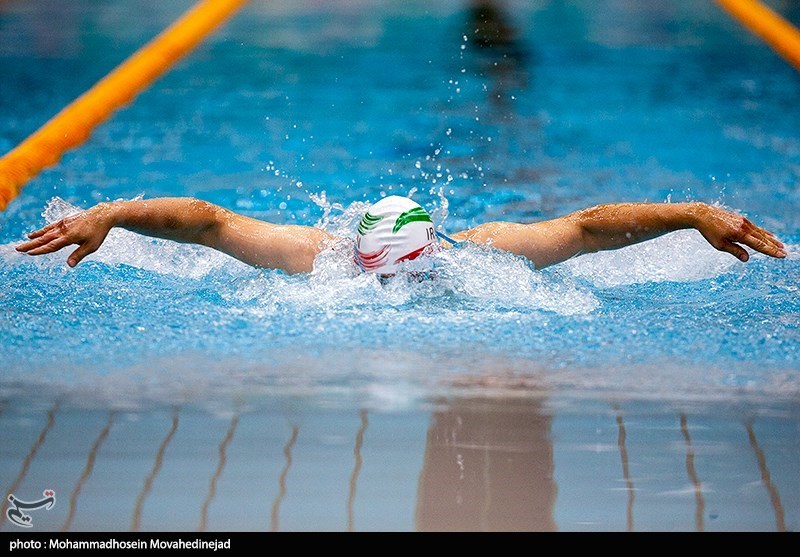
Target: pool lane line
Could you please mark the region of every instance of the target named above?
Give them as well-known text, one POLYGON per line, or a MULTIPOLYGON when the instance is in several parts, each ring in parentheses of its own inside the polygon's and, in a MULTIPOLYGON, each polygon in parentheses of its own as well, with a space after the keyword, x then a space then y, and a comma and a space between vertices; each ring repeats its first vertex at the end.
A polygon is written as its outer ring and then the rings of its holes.
POLYGON ((757 459, 761 475, 762 482, 768 491, 770 497, 770 501, 774 511, 777 531, 782 532, 786 532, 785 514, 778 491, 771 479, 771 475, 767 466, 765 455, 758 442, 755 433, 752 420, 745 424, 747 431, 749 440, 757 459))
POLYGON ((156 454, 155 461, 150 473, 145 480, 141 491, 138 496, 135 504, 131 527, 131 531, 138 531, 140 527, 142 510, 144 502, 151 489, 154 480, 160 470, 163 463, 163 457, 166 450, 178 428, 180 408, 175 408, 172 417, 172 425, 166 436, 162 442, 156 454))
POLYGON ((694 487, 696 507, 695 512, 695 527, 698 532, 704 532, 704 514, 705 504, 702 489, 702 485, 697 474, 694 461, 694 451, 690 434, 688 430, 688 422, 686 414, 681 414, 680 417, 681 430, 686 444, 686 467, 687 473, 694 487))
POLYGON ((279 525, 280 505, 286 493, 286 478, 291 467, 292 463, 292 449, 298 439, 299 433, 299 427, 292 425, 292 434, 289 440, 283 448, 283 453, 286 461, 279 477, 279 490, 273 502, 271 516, 271 532, 279 532, 279 525))
POLYGON ((198 531, 205 532, 207 528, 208 509, 216 494, 216 484, 223 471, 227 461, 226 451, 229 444, 232 440, 239 421, 239 415, 235 414, 232 418, 231 422, 225 436, 221 442, 218 451, 219 458, 216 470, 209 483, 209 492, 203 504, 201 511, 201 519, 198 527, 198 531))
POLYGON ((634 501, 634 489, 632 480, 630 476, 628 456, 626 445, 626 440, 627 436, 623 418, 618 408, 614 408, 617 412, 616 418, 618 430, 618 437, 617 442, 619 449, 623 472, 623 476, 625 480, 628 497, 626 509, 626 524, 628 533, 634 531, 633 509, 634 501))
POLYGON ((20 192, 26 183, 45 168, 56 164, 65 152, 84 143, 95 128, 119 108, 133 101, 134 97, 167 71, 171 66, 195 47, 212 31, 242 7, 249 0, 200 0, 165 30, 133 54, 94 85, 0 159, 0 211, 5 210, 7 206, 20 192))
POLYGON ((362 462, 361 451, 363 444, 364 435, 369 423, 367 411, 362 409, 360 412, 361 423, 355 439, 354 452, 355 463, 350 480, 349 486, 348 509, 348 532, 354 532, 354 505, 356 493, 357 480, 361 470, 362 462))
POLYGON ((68 514, 62 526, 61 531, 64 532, 68 531, 72 524, 75 514, 77 505, 77 501, 83 486, 90 476, 93 470, 97 454, 106 439, 113 424, 116 413, 115 411, 111 411, 105 426, 96 439, 87 456, 87 461, 83 471, 71 494, 68 509, 68 514))
POLYGON ((797 69, 800 70, 800 31, 791 23, 785 19, 779 14, 758 0, 716 0, 718 4, 754 34, 759 37, 797 69))
POLYGON ((6 518, 6 512, 8 509, 8 495, 12 495, 17 489, 27 475, 31 464, 38 451, 45 441, 48 434, 55 422, 55 415, 59 408, 60 404, 57 400, 52 406, 47 415, 47 420, 44 427, 36 440, 24 458, 23 463, 17 476, 5 493, 2 504, 0 507, 0 529, 4 525, 6 518))

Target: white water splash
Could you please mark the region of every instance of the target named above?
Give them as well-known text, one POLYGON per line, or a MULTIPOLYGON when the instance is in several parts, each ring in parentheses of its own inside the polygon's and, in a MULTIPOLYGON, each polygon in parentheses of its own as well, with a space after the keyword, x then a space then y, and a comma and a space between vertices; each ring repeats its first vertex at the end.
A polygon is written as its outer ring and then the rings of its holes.
POLYGON ((610 287, 651 282, 688 282, 714 278, 726 273, 742 270, 745 266, 730 254, 717 251, 706 242, 700 234, 692 230, 682 230, 642 243, 615 250, 583 255, 563 263, 562 267, 575 276, 583 278, 598 287, 610 287))
MULTIPOLYGON (((447 313, 448 318, 458 319, 458 310, 479 311, 485 315, 494 314, 499 310, 526 312, 541 310, 567 315, 591 313, 599 306, 598 300, 589 290, 558 274, 545 275, 534 270, 527 261, 507 253, 472 245, 456 249, 443 249, 429 256, 434 266, 431 280, 418 280, 403 272, 383 283, 375 274, 360 273, 352 258, 352 249, 348 240, 342 240, 335 248, 323 252, 317 259, 313 272, 304 276, 288 276, 281 273, 265 273, 257 277, 237 282, 233 290, 224 294, 227 298, 244 302, 255 302, 254 310, 264 317, 290 308, 294 311, 319 310, 349 315, 348 319, 358 321, 360 313, 370 311, 394 314, 395 310, 408 309, 408 316, 422 319, 426 313, 425 307, 437 306, 440 315, 447 313), (453 312, 444 311, 448 306, 453 312)), ((420 261, 408 263, 409 268, 420 261)))

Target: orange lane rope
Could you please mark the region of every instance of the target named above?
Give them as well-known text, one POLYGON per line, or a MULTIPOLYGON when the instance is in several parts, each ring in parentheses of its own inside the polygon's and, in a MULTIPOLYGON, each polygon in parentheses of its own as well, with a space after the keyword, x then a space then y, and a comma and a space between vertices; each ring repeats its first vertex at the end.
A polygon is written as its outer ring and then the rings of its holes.
POLYGON ((17 196, 24 185, 46 167, 56 164, 67 150, 78 146, 87 140, 94 128, 109 117, 115 110, 132 101, 135 96, 164 73, 179 59, 190 51, 207 35, 243 6, 248 0, 200 0, 169 27, 137 51, 98 82, 94 86, 63 109, 34 133, 0 159, 0 211, 4 210, 13 198, 17 196))
POLYGON ((715 0, 730 14, 752 32, 763 40, 797 69, 800 70, 800 31, 780 15, 762 3, 757 0, 715 0))

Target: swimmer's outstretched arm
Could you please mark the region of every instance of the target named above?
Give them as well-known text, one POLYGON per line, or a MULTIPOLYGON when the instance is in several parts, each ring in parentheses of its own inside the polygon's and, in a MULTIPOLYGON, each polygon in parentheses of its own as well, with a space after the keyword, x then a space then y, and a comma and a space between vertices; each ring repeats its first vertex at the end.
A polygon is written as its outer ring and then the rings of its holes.
POLYGON ((558 263, 578 255, 605 250, 612 250, 645 241, 681 229, 697 229, 715 249, 730 253, 742 261, 748 261, 749 255, 743 245, 770 256, 781 258, 786 256, 784 245, 770 232, 753 224, 741 215, 699 202, 684 203, 623 203, 599 205, 581 210, 556 219, 530 224, 490 222, 454 235, 455 240, 468 240, 480 244, 487 244, 529 258, 538 269, 558 263))
POLYGON ((315 257, 333 237, 323 230, 313 227, 290 225, 277 225, 244 216, 207 202, 191 198, 157 198, 148 200, 120 201, 101 203, 82 212, 51 224, 28 234, 29 240, 16 247, 17 251, 33 255, 52 253, 70 245, 78 245, 67 261, 72 268, 88 255, 97 250, 113 227, 120 227, 145 235, 186 243, 200 244, 216 249, 254 266, 282 270, 291 273, 312 271, 315 257))

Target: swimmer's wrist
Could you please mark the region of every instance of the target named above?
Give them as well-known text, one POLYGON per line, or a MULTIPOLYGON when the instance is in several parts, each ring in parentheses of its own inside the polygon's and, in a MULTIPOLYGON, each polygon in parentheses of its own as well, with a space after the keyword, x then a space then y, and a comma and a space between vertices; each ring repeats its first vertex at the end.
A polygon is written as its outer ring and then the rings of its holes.
POLYGON ((681 224, 680 222, 682 228, 697 228, 703 221, 708 212, 708 206, 702 202, 688 202, 685 204, 686 208, 683 212, 683 218, 681 224))
POLYGON ((109 229, 120 225, 121 221, 122 202, 118 201, 112 202, 102 202, 95 205, 93 209, 98 219, 104 223, 109 229))

